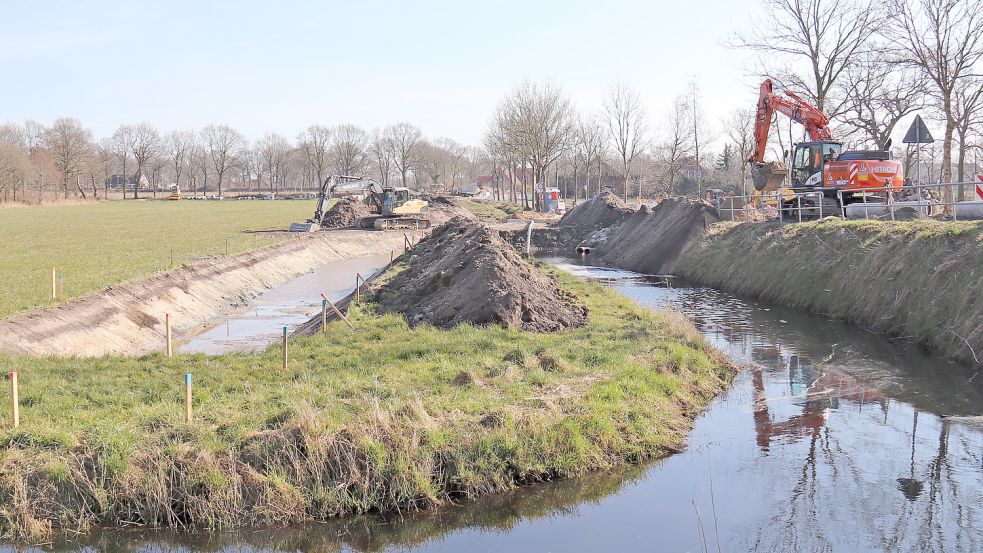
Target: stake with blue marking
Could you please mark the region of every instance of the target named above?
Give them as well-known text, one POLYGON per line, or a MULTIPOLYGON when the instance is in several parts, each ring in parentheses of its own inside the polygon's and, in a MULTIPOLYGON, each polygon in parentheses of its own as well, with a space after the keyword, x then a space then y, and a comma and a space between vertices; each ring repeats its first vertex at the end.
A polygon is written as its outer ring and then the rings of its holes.
POLYGON ((192 373, 186 373, 184 377, 185 397, 185 422, 190 423, 192 419, 192 373))

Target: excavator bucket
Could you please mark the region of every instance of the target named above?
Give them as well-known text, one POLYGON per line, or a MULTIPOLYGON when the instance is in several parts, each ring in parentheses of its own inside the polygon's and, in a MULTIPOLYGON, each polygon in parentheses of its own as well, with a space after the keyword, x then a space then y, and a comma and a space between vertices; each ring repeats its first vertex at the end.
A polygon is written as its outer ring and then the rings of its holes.
POLYGON ((755 189, 761 192, 771 192, 776 190, 781 187, 788 173, 788 168, 786 164, 779 161, 764 163, 752 163, 751 174, 752 182, 755 189))

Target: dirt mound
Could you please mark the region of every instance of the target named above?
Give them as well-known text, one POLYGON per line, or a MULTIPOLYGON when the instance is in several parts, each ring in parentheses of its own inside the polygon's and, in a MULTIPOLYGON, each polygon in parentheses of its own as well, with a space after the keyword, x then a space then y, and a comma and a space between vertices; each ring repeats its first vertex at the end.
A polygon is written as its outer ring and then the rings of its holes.
POLYGON ((555 227, 575 229, 586 237, 592 232, 619 224, 627 217, 634 213, 634 209, 624 202, 621 198, 610 192, 605 192, 590 200, 577 206, 565 214, 555 227))
POLYGON ((431 195, 424 198, 428 203, 428 212, 433 225, 439 225, 447 222, 456 217, 461 217, 470 220, 478 221, 478 216, 464 205, 463 198, 448 196, 431 195))
POLYGON ((482 324, 496 324, 528 331, 547 332, 563 330, 586 324, 587 309, 558 287, 554 278, 541 273, 524 260, 497 232, 482 224, 463 218, 455 218, 438 228, 411 251, 406 269, 378 290, 377 301, 384 311, 403 313, 411 325, 423 322, 444 328, 463 323, 482 324))
POLYGON ((707 226, 720 220, 716 209, 702 201, 682 198, 662 200, 653 210, 644 206, 606 234, 603 241, 592 247, 592 255, 598 256, 604 264, 651 274, 665 274, 670 272, 683 251, 704 237, 707 226))
POLYGON ((347 197, 339 200, 333 205, 323 217, 320 224, 322 228, 343 228, 355 226, 358 220, 371 214, 367 205, 359 199, 355 197, 347 197))

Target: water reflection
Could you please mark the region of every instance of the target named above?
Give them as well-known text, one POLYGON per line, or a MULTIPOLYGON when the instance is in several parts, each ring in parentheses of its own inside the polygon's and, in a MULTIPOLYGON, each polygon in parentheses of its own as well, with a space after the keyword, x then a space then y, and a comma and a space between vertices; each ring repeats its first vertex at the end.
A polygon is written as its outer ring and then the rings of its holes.
POLYGON ((324 292, 334 302, 352 292, 357 274, 368 278, 390 262, 390 255, 375 255, 330 262, 288 282, 264 292, 244 305, 206 324, 201 328, 180 338, 175 345, 179 353, 194 353, 219 354, 234 351, 259 351, 278 339, 284 326, 293 327, 306 321, 320 310, 320 293, 324 292))
POLYGON ((843 323, 744 300, 716 291, 619 271, 564 264, 564 269, 601 280, 644 305, 681 310, 693 319, 709 341, 746 366, 732 385, 695 423, 684 452, 644 468, 539 486, 450 508, 398 518, 365 517, 302 528, 184 536, 157 532, 124 539, 114 532, 96 538, 92 545, 102 550, 116 543, 119 551, 203 550, 312 551, 703 551, 774 551, 914 551, 983 552, 983 380, 966 368, 937 359, 920 350, 843 323))

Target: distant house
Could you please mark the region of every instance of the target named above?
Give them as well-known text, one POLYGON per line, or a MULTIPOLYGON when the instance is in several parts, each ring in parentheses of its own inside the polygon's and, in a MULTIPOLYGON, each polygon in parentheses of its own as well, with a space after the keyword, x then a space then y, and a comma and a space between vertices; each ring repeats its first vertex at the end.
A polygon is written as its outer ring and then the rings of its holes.
POLYGON ((709 173, 706 169, 693 158, 692 157, 683 161, 679 171, 680 175, 691 180, 705 179, 709 173))
POLYGON ((126 178, 123 174, 112 174, 106 181, 107 185, 112 188, 118 188, 122 187, 125 181, 127 187, 131 187, 138 182, 140 189, 149 188, 150 183, 145 174, 134 174, 126 178))

